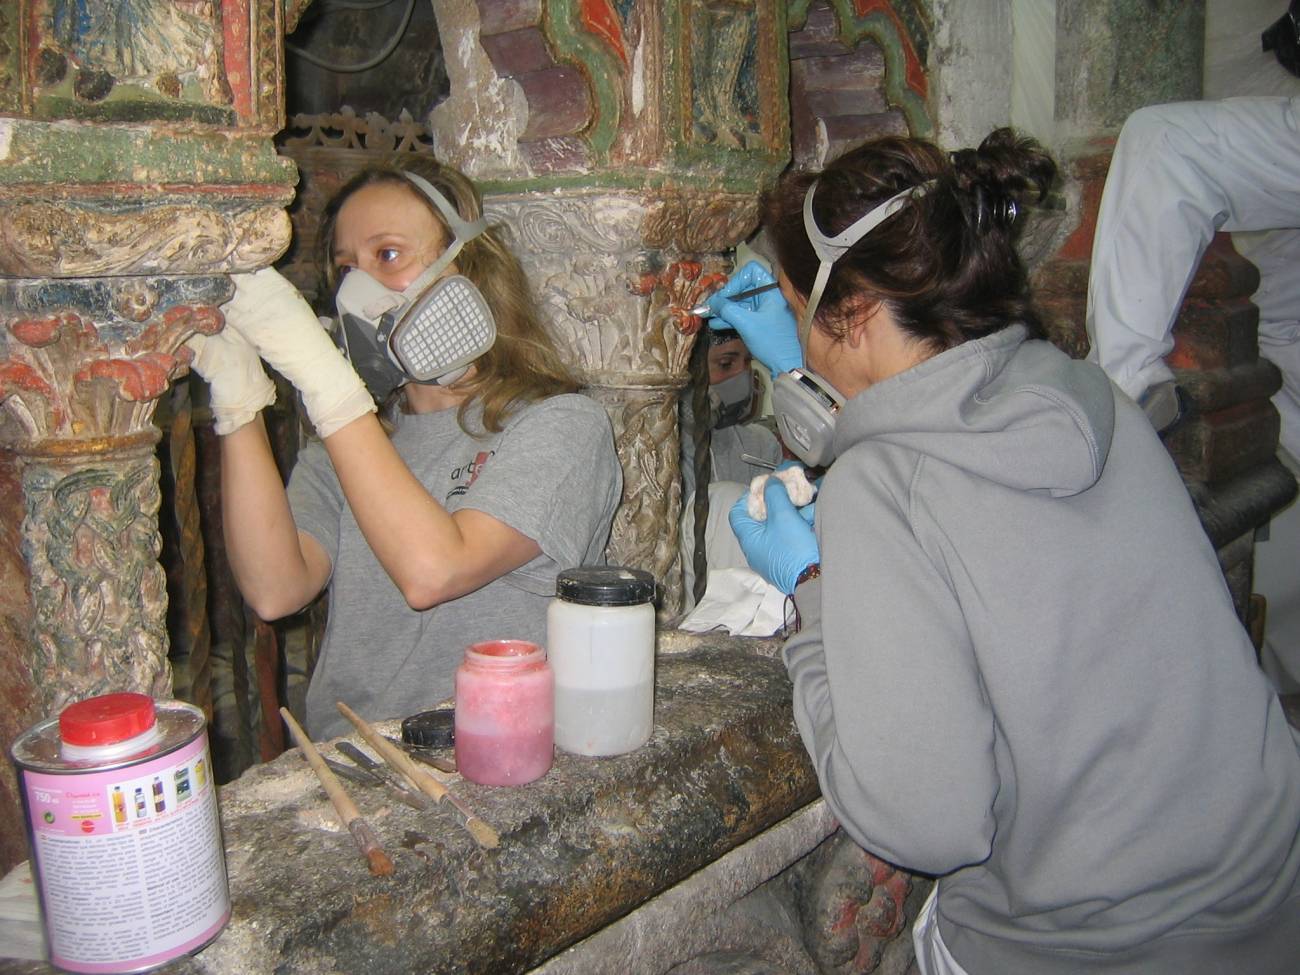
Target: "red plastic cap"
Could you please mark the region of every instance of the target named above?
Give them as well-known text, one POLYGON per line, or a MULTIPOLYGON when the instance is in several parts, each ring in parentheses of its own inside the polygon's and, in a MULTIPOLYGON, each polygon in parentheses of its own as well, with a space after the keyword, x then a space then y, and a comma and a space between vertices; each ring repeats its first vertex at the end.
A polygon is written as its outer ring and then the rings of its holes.
POLYGON ((94 697, 68 706, 59 714, 60 739, 67 744, 82 746, 110 745, 129 739, 151 729, 156 721, 154 700, 147 694, 124 692, 94 697))

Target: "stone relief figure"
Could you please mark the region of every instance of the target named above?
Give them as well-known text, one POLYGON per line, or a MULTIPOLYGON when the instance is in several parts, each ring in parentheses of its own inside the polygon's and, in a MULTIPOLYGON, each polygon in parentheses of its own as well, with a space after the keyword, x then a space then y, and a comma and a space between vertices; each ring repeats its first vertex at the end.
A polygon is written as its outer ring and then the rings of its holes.
POLYGON ((36 19, 40 27, 42 82, 61 82, 69 67, 76 68, 75 92, 85 100, 101 100, 119 83, 149 86, 169 97, 227 106, 233 100, 223 67, 219 0, 49 0, 36 19))

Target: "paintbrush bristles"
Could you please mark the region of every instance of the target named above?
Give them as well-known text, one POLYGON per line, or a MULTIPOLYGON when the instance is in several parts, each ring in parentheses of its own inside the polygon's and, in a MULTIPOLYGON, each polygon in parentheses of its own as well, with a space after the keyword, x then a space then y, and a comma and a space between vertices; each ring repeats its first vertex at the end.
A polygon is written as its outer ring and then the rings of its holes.
POLYGON ((478 844, 484 848, 493 849, 499 847, 499 834, 489 825, 476 817, 472 817, 465 820, 466 827, 478 844))
POLYGON ((280 707, 280 713, 296 743, 330 799, 343 825, 351 834, 360 851, 366 856, 370 874, 377 876, 388 876, 394 872, 394 865, 382 848, 367 821, 363 818, 337 778, 329 769, 308 736, 286 708, 280 707))
POLYGON ((393 874, 395 869, 391 860, 382 849, 372 849, 367 852, 368 867, 371 874, 377 876, 389 876, 393 874))
POLYGON ((476 816, 442 784, 418 766, 411 758, 374 730, 372 726, 341 701, 336 701, 336 707, 352 724, 383 760, 398 772, 415 787, 440 803, 446 798, 463 818, 462 823, 478 844, 485 848, 496 848, 499 844, 499 836, 495 830, 476 816))

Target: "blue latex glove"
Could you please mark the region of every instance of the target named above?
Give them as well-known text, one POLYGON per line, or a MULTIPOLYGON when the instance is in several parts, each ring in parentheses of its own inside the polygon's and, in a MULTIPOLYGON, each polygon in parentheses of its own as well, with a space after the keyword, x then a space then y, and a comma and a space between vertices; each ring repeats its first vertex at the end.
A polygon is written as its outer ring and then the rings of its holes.
POLYGON ((803 352, 799 343, 795 316, 779 289, 773 289, 757 296, 739 301, 729 300, 731 295, 774 282, 775 278, 761 263, 750 261, 732 275, 725 285, 712 295, 707 302, 712 315, 708 324, 715 329, 733 329, 739 333, 754 358, 766 366, 773 376, 804 366, 803 352))
POLYGON ((820 561, 819 545, 812 528, 792 503, 783 483, 778 478, 769 478, 764 489, 764 499, 767 509, 766 521, 752 519, 747 510, 747 495, 743 495, 729 510, 729 521, 751 568, 786 594, 792 594, 798 577, 807 566, 820 561))

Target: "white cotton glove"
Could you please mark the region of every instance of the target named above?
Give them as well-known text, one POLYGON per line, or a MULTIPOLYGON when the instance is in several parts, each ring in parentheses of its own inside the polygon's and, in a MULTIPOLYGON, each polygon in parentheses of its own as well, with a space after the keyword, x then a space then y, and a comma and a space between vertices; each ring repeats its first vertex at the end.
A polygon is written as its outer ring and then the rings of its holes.
POLYGON ((322 328, 315 314, 295 288, 270 266, 257 272, 232 275, 236 294, 222 309, 228 326, 250 341, 262 358, 298 389, 309 417, 319 436, 324 439, 359 417, 376 410, 375 402, 349 362, 322 328))
POLYGON ((238 333, 228 329, 213 335, 195 334, 184 343, 193 353, 192 368, 208 382, 210 389, 209 399, 216 433, 225 436, 252 421, 260 410, 273 402, 276 397, 275 387, 263 370, 257 351, 238 333))

